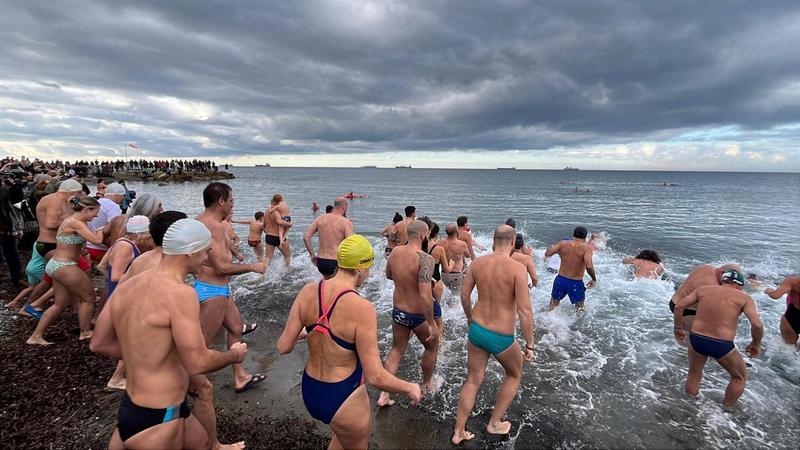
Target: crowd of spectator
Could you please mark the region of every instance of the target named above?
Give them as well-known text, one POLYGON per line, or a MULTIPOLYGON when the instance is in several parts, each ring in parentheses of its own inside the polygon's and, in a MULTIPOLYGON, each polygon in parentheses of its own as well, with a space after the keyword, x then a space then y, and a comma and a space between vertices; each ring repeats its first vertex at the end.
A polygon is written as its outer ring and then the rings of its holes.
MULTIPOLYGON (((74 162, 57 160, 48 162, 37 159, 31 160, 23 157, 19 159, 5 158, 0 162, 0 173, 27 172, 34 175, 38 173, 46 173, 52 170, 65 174, 79 175, 84 178, 92 176, 97 177, 104 176, 109 177, 116 173, 127 173, 132 172, 136 173, 151 174, 156 172, 177 173, 189 172, 196 173, 214 172, 220 169, 215 162, 206 160, 183 160, 177 159, 152 161, 141 159, 137 160, 93 161, 80 160, 74 162)), ((223 168, 229 169, 226 163, 223 168)))

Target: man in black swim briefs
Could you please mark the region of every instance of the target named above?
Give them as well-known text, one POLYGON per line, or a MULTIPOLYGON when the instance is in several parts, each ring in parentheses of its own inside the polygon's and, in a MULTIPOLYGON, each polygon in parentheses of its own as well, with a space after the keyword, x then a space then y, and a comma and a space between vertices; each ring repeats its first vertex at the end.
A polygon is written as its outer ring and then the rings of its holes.
POLYGON ((336 252, 340 243, 347 237, 353 234, 353 224, 346 217, 348 206, 347 200, 339 196, 335 201, 333 212, 323 215, 314 220, 304 234, 304 243, 313 263, 324 278, 329 279, 335 274, 337 267, 336 252), (312 243, 312 238, 315 234, 319 234, 319 251, 315 253, 312 243))
POLYGON ((263 218, 263 225, 265 232, 265 240, 266 244, 265 257, 265 261, 268 266, 273 257, 276 247, 280 251, 284 258, 284 263, 287 267, 291 261, 291 247, 285 235, 292 226, 291 219, 289 215, 289 207, 285 202, 281 194, 274 194, 271 200, 271 207, 268 208, 263 218))
MULTIPOLYGON (((139 275, 118 286, 113 300, 107 304, 97 323, 91 345, 91 350, 125 360, 127 372, 126 391, 119 409, 117 429, 112 438, 113 447, 119 448, 120 439, 126 448, 201 448, 208 445, 209 439, 205 429, 194 415, 190 414, 186 401, 191 376, 212 372, 234 363, 242 362, 248 349, 245 343, 234 343, 227 352, 213 351, 207 347, 198 319, 200 306, 195 291, 183 282, 188 273, 197 273, 210 250, 212 241, 211 234, 203 224, 193 219, 182 219, 172 224, 164 236, 162 257, 158 266, 139 275)), ((243 448, 243 443, 238 443, 235 448, 243 448)))
POLYGON ((731 408, 742 394, 746 386, 747 372, 745 364, 733 341, 736 335, 738 318, 743 312, 751 324, 751 332, 752 340, 746 350, 750 357, 758 357, 763 333, 763 327, 753 299, 742 291, 746 283, 745 274, 735 269, 727 269, 720 277, 721 285, 700 287, 687 296, 677 302, 673 315, 675 339, 683 343, 687 337, 682 318, 685 308, 696 306, 696 315, 689 333, 689 369, 684 391, 693 396, 698 394, 705 364, 709 356, 717 360, 721 366, 729 372, 731 379, 726 389, 723 404, 726 408, 731 408))
MULTIPOLYGON (((408 243, 394 248, 391 258, 387 259, 386 274, 387 278, 394 281, 392 321, 393 340, 392 348, 385 361, 385 369, 396 375, 401 360, 407 348, 412 333, 417 336, 424 349, 421 363, 423 378, 422 388, 423 393, 432 391, 432 378, 435 367, 438 349, 438 329, 435 322, 432 289, 432 277, 434 266, 434 259, 422 249, 423 241, 429 236, 428 226, 420 220, 413 220, 407 226, 408 243)), ((378 406, 388 406, 394 403, 387 392, 382 392, 377 402, 378 406)))

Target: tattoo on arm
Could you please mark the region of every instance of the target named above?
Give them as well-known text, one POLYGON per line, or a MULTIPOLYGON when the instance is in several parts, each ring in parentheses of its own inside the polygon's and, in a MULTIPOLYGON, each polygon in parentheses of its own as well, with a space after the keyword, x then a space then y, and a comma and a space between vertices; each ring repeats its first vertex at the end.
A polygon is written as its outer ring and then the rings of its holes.
POLYGON ((433 267, 434 263, 433 259, 430 255, 423 252, 418 252, 419 260, 419 268, 418 283, 430 283, 432 279, 433 267))

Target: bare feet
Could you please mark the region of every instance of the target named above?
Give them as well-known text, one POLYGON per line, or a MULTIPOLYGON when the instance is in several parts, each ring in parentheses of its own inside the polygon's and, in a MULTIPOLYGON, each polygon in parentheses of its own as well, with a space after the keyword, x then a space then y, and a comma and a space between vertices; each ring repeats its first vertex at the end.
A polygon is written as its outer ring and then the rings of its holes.
POLYGON ((93 334, 93 331, 88 331, 84 332, 81 332, 78 339, 80 341, 86 340, 91 338, 93 334))
POLYGON ((488 424, 486 429, 488 433, 504 435, 509 433, 511 429, 511 422, 507 421, 501 421, 493 425, 491 422, 488 424))
POLYGON ((381 392, 381 393, 377 402, 377 406, 381 407, 386 406, 390 406, 394 404, 396 402, 390 398, 390 394, 387 392, 381 392))
POLYGON ((458 445, 462 442, 466 440, 470 440, 474 438, 474 434, 465 430, 460 430, 455 433, 451 440, 454 445, 458 445))
POLYGON ((218 448, 216 449, 223 450, 241 450, 245 448, 245 444, 244 441, 243 441, 231 444, 219 444, 218 448))
POLYGON ((52 343, 47 341, 43 338, 38 338, 30 337, 26 342, 26 344, 31 345, 36 345, 47 346, 52 345, 52 343))
POLYGON ((427 383, 423 384, 421 387, 422 394, 423 396, 430 395, 434 395, 437 391, 435 383, 432 380, 427 383))
POLYGON ((126 388, 126 379, 124 379, 118 380, 113 378, 109 380, 107 384, 107 388, 111 390, 125 390, 126 388))

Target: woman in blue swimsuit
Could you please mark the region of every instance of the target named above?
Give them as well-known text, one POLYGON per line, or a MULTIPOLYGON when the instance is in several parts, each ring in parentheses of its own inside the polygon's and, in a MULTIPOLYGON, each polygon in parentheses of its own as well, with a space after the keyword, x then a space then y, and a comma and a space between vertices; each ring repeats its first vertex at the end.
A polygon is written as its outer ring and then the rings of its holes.
POLYGON ((74 212, 61 223, 56 236, 57 246, 46 266, 45 272, 52 278, 55 297, 54 305, 46 310, 39 321, 27 344, 44 345, 52 344, 44 339, 44 333, 51 323, 58 318, 66 307, 76 302, 74 306, 78 313, 80 332, 79 340, 91 338, 91 320, 94 308, 95 296, 91 280, 87 274, 77 266, 84 244, 88 241, 98 245, 103 243, 103 230, 92 231, 87 224, 99 214, 99 203, 95 198, 83 196, 84 197, 73 197, 70 201, 74 212))
POLYGON ((413 404, 420 400, 421 392, 418 384, 406 382, 392 375, 384 369, 378 352, 377 339, 377 320, 374 306, 354 290, 367 278, 374 256, 373 248, 367 239, 359 235, 353 235, 342 241, 337 250, 337 261, 339 269, 332 279, 309 283, 302 288, 292 306, 284 331, 277 343, 278 352, 285 354, 292 351, 304 327, 308 334, 306 339, 310 353, 303 375, 302 392, 304 403, 311 416, 330 425, 334 435, 329 448, 367 448, 371 426, 370 403, 364 381, 382 390, 407 394, 413 404))

